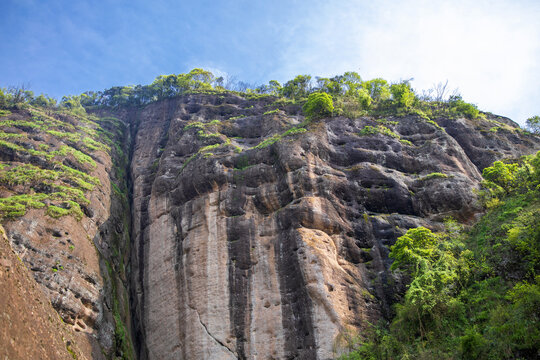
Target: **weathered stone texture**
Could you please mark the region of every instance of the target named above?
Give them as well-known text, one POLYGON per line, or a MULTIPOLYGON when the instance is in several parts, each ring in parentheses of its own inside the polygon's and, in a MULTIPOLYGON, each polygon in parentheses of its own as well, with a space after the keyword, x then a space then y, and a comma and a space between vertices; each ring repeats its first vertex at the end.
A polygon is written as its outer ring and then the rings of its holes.
POLYGON ((390 313, 390 305, 403 289, 403 281, 389 272, 388 247, 409 228, 422 225, 437 229, 445 217, 452 216, 466 222, 473 221, 479 210, 473 190, 478 187, 482 168, 498 158, 528 153, 538 148, 539 142, 531 136, 477 131, 479 127, 490 128, 489 120, 436 119, 445 130, 414 116, 397 119, 393 130, 412 146, 386 135, 359 136, 359 131, 366 125, 378 125, 373 118, 333 118, 313 122, 303 134, 284 137, 274 144, 256 149, 252 147, 275 134, 280 134, 304 120, 295 110, 264 116, 266 101, 250 101, 232 95, 227 97, 193 95, 149 105, 142 111, 126 112, 123 116, 128 121, 139 124, 132 161, 134 186, 133 255, 132 260, 134 320, 141 359, 329 359, 335 355, 335 338, 344 330, 360 331, 390 313), (517 138, 498 153, 490 149, 493 145, 517 138), (208 125, 201 133, 200 127, 184 128, 195 120, 208 125), (204 153, 196 154, 200 147, 223 144, 204 153), (446 177, 429 177, 434 172, 444 173, 446 177))

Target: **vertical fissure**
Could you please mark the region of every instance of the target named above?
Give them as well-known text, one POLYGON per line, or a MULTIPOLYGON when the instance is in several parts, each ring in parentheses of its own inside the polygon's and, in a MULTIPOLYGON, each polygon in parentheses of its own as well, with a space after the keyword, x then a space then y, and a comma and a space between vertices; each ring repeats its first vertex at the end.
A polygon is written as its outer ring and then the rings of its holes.
POLYGON ((246 219, 243 217, 231 217, 227 219, 227 234, 229 259, 228 263, 229 273, 229 309, 231 321, 231 329, 236 339, 236 346, 239 359, 247 359, 246 346, 250 330, 251 308, 251 287, 252 267, 251 250, 255 229, 255 225, 252 219, 246 219))
POLYGON ((315 335, 312 314, 313 305, 308 293, 298 257, 299 240, 298 235, 294 229, 282 230, 276 238, 275 249, 279 276, 282 312, 282 325, 285 335, 285 352, 288 356, 287 359, 317 359, 315 335))

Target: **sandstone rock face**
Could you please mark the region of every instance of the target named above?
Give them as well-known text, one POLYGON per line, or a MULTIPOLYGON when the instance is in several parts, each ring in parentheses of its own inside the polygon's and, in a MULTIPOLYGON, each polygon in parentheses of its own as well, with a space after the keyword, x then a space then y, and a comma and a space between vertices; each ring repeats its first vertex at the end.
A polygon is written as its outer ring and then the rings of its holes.
POLYGON ((31 273, 17 257, 15 252, 11 248, 2 226, 0 224, 0 291, 2 295, 0 299, 0 358, 5 359, 63 359, 67 360, 75 358, 82 359, 89 359, 85 354, 91 354, 91 349, 84 348, 84 341, 77 341, 82 347, 76 346, 75 339, 81 340, 79 336, 70 333, 67 325, 62 323, 60 318, 51 305, 47 296, 41 290, 32 277, 31 273))
MULTIPOLYGON (((19 258, 47 298, 49 303, 41 307, 53 307, 57 312, 54 319, 48 319, 57 329, 68 330, 61 335, 75 339, 63 345, 63 353, 34 355, 39 347, 34 349, 22 346, 28 340, 15 338, 11 355, 18 354, 14 358, 26 359, 41 358, 72 358, 68 349, 81 349, 71 353, 79 358, 104 359, 119 355, 117 351, 115 330, 123 315, 129 315, 127 291, 127 279, 123 270, 123 263, 127 261, 125 247, 129 242, 129 204, 113 191, 114 166, 111 152, 98 149, 91 152, 82 146, 82 142, 68 141, 69 137, 58 131, 45 129, 55 129, 51 124, 57 125, 59 129, 70 129, 65 132, 75 138, 83 128, 90 134, 93 128, 80 126, 79 119, 68 115, 39 113, 50 124, 50 128, 25 127, 25 122, 40 122, 29 112, 20 109, 3 120, 0 126, 2 133, 14 135, 22 149, 14 150, 3 146, 0 150, 1 168, 28 169, 28 183, 12 181, 4 174, 0 183, 0 196, 7 198, 12 195, 50 194, 57 191, 75 192, 74 187, 64 186, 76 184, 74 180, 66 180, 60 185, 56 177, 48 183, 40 181, 39 177, 29 175, 37 168, 41 171, 54 171, 69 165, 72 172, 79 172, 79 176, 94 177, 99 185, 83 194, 86 198, 80 217, 68 215, 55 217, 47 215, 45 205, 39 209, 27 207, 23 216, 1 218, 11 248, 19 258), (96 165, 86 167, 67 151, 60 151, 66 148, 68 143, 91 154, 86 155, 74 148, 70 150, 88 163, 92 162, 96 165), (48 149, 50 157, 34 152, 31 157, 25 149, 48 149), (60 318, 66 325, 56 326, 60 318), (53 162, 52 150, 58 152, 53 162)), ((21 292, 32 293, 26 289, 27 283, 13 288, 0 277, 3 292, 6 296, 21 297, 21 292)), ((130 139, 122 135, 117 139, 128 144, 130 139)), ((43 316, 36 311, 35 319, 40 322, 43 316)), ((32 324, 28 323, 27 333, 32 333, 32 324)), ((98 144, 87 137, 88 144, 98 144)), ((60 334, 50 334, 56 341, 60 334)), ((29 314, 20 314, 21 319, 25 319, 29 314)), ((47 342, 45 334, 39 341, 47 342)), ((28 306, 32 305, 33 299, 28 299, 28 306)), ((5 345, 0 340, 0 349, 5 345)))
POLYGON ((483 120, 437 119, 434 124, 413 116, 398 119, 348 118, 339 117, 307 123, 296 107, 262 115, 273 108, 272 99, 248 100, 232 95, 191 95, 152 104, 141 110, 125 110, 118 115, 136 128, 132 155, 133 209, 131 273, 132 318, 139 359, 330 359, 339 351, 338 335, 345 331, 361 331, 388 314, 404 283, 389 272, 388 248, 409 228, 423 225, 437 230, 444 218, 451 216, 465 222, 473 221, 479 210, 474 192, 481 179, 481 169, 499 158, 530 153, 540 148, 539 140, 514 130, 490 131, 497 118, 490 116, 483 120), (396 135, 383 134, 361 135, 363 127, 385 125, 396 135))

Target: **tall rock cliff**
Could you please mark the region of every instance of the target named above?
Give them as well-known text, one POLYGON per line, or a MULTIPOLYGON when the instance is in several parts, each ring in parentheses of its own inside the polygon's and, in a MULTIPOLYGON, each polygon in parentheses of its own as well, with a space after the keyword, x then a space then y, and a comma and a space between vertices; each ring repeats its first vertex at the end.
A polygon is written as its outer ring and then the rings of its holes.
POLYGON ((335 355, 337 337, 345 331, 360 332, 390 312, 389 306, 403 289, 404 282, 389 272, 388 248, 406 229, 421 225, 437 229, 448 216, 471 223, 480 210, 474 194, 481 180, 481 170, 496 160, 532 152, 540 146, 538 139, 521 133, 510 120, 489 115, 480 120, 438 118, 429 122, 417 116, 383 119, 338 117, 306 122, 298 106, 290 105, 276 110, 271 98, 252 100, 232 95, 190 95, 149 105, 143 109, 120 112, 119 117, 137 127, 131 163, 133 183, 133 221, 131 269, 133 318, 140 359, 329 359, 335 355))
MULTIPOLYGON (((429 121, 419 116, 305 119, 299 105, 281 102, 270 96, 251 96, 225 92, 214 94, 191 94, 155 102, 145 106, 96 110, 91 117, 19 110, 0 118, 2 220, 8 241, 62 318, 71 335, 54 340, 65 354, 75 351, 80 358, 199 359, 331 359, 339 349, 340 334, 364 331, 371 324, 391 315, 391 305, 403 291, 407 281, 390 272, 389 248, 407 229, 421 225, 437 230, 449 215, 465 223, 473 223, 481 211, 475 195, 483 168, 501 158, 513 158, 540 150, 540 139, 524 132, 508 119, 487 114, 478 119, 440 117, 429 121), (130 353, 130 327, 136 355, 130 353)), ((2 255, 2 274, 10 274, 14 255, 2 255)), ((1 276, 3 289, 20 297, 20 292, 1 276)), ((1 332, 0 342, 10 342, 9 335, 1 332)), ((24 330, 26 323, 9 323, 24 330)), ((11 353, 25 353, 14 346, 11 353)), ((38 315, 47 317, 49 307, 38 315)), ((1 317, 2 328, 9 322, 1 317)))

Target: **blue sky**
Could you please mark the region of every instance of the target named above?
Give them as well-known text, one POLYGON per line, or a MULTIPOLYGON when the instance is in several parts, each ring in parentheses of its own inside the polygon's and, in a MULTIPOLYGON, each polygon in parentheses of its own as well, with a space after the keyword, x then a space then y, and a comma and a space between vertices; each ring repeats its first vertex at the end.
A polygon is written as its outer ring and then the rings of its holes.
POLYGON ((451 88, 458 88, 464 99, 477 104, 480 109, 507 116, 523 124, 526 118, 540 113, 540 1, 466 0, 443 1, 411 0, 259 1, 227 1, 223 0, 175 1, 104 0, 100 1, 20 0, 1 0, 0 5, 0 87, 29 84, 32 91, 57 97, 121 85, 150 83, 157 75, 186 72, 195 67, 202 67, 255 84, 267 83, 271 78, 283 82, 299 74, 328 76, 356 70, 365 79, 383 77, 391 81, 414 78, 412 84, 417 89, 426 89, 438 82, 448 80, 451 88))

